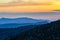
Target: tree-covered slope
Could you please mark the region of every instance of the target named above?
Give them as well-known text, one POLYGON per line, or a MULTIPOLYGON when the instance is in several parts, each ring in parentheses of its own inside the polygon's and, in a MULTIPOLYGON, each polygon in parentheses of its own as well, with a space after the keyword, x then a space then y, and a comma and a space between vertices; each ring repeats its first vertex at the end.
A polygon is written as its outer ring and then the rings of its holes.
MULTIPOLYGON (((46 24, 42 25, 35 25, 35 28, 25 31, 15 36, 11 36, 10 39, 11 40, 60 40, 60 20, 46 24)), ((32 26, 32 25, 31 24, 31 26, 32 26)))

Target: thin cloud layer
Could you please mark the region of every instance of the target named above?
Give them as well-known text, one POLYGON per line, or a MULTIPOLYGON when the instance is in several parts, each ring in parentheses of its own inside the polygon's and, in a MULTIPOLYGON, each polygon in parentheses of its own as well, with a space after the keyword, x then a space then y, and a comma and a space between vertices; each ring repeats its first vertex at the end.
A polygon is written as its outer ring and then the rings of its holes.
POLYGON ((45 11, 43 12, 47 11, 58 10, 60 10, 60 1, 58 0, 0 0, 0 12, 38 12, 45 11))
POLYGON ((0 5, 7 5, 5 4, 11 5, 9 4, 13 5, 11 4, 18 4, 16 5, 21 4, 52 4, 53 2, 53 0, 0 0, 0 5))

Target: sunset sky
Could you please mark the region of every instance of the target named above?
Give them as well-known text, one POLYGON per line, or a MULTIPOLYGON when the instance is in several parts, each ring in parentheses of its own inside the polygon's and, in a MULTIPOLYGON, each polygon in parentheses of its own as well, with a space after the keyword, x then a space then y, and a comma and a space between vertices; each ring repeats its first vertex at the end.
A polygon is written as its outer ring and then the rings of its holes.
POLYGON ((11 17, 11 18, 16 18, 16 17, 31 17, 31 18, 36 18, 36 19, 42 18, 42 19, 55 19, 56 20, 56 19, 60 19, 60 12, 57 12, 56 11, 54 12, 54 10, 60 10, 60 0, 0 0, 0 17, 4 18, 3 17, 11 17), (46 14, 45 12, 50 12, 46 14), (27 14, 23 12, 27 12, 27 14), (37 12, 37 13, 33 13, 33 12, 37 12), (41 13, 41 12, 44 12, 44 13, 41 13), (38 12, 40 12, 39 14, 38 12), (15 14, 15 13, 17 13, 15 14), (7 14, 6 14, 7 13, 7 14), (27 14, 28 14, 28 15, 27 14), (42 15, 41 15, 42 14, 42 15))
POLYGON ((48 12, 54 10, 60 10, 60 0, 0 0, 0 12, 46 12, 47 11, 48 12))

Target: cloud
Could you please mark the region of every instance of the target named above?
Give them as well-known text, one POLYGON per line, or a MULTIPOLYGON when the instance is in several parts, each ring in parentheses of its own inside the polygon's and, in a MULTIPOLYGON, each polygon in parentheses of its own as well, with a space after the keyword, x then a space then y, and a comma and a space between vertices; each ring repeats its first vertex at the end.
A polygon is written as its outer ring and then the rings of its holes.
POLYGON ((0 3, 7 3, 12 2, 12 0, 0 0, 0 3))
POLYGON ((56 2, 60 2, 60 0, 0 0, 0 3, 8 3, 6 4, 11 3, 25 3, 23 4, 28 3, 49 3, 56 2))
POLYGON ((41 11, 52 11, 52 10, 60 10, 60 4, 59 3, 60 3, 60 1, 59 2, 55 0, 0 0, 0 12, 41 12, 41 11), (59 5, 58 4, 59 4, 59 5))

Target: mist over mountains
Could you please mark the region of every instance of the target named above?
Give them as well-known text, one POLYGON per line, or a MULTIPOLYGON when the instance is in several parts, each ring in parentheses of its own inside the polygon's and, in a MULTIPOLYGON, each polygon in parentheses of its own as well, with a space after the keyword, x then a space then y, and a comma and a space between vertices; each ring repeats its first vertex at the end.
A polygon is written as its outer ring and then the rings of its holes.
POLYGON ((8 18, 0 18, 0 28, 14 28, 20 26, 31 25, 35 25, 42 24, 40 25, 45 24, 50 22, 50 20, 45 20, 41 19, 39 20, 30 18, 24 17, 22 18, 16 18, 12 19, 8 18))
POLYGON ((60 12, 59 12, 58 13, 56 12, 57 13, 49 12, 44 14, 44 13, 35 13, 35 16, 34 13, 29 14, 27 13, 27 15, 23 13, 21 14, 21 16, 30 16, 30 17, 27 18, 27 17, 22 17, 21 19, 20 14, 18 13, 17 14, 15 13, 14 15, 13 13, 9 14, 7 13, 7 15, 3 13, 1 13, 2 15, 0 15, 3 18, 0 18, 0 40, 60 40, 60 20, 59 20, 60 18, 58 17, 57 16, 60 16, 60 12), (52 20, 55 18, 56 21, 52 21, 48 19, 52 18, 52 20), (40 18, 41 17, 42 19, 34 19, 34 18, 32 18, 32 17, 38 18, 39 17, 40 18), (10 18, 10 17, 19 17, 19 18, 10 18), (45 20, 44 18, 48 18, 45 20), (5 18, 6 16, 7 18, 5 18), (57 18, 58 20, 56 20, 57 18), (56 14, 59 14, 59 15, 56 14), (52 16, 53 16, 53 19, 52 16), (33 16, 31 17, 31 16, 33 16), (24 14, 24 15, 23 14, 24 14), (3 16, 2 16, 3 15, 3 16), (56 15, 57 15, 57 16, 56 15), (30 17, 31 17, 31 18, 30 17), (56 18, 55 17, 56 17, 56 18))
MULTIPOLYGON (((36 24, 32 25, 33 24, 28 25, 20 26, 18 28, 18 25, 16 29, 16 27, 14 28, 0 28, 0 40, 53 40, 58 39, 56 40, 60 39, 60 20, 59 20, 49 23, 34 25, 36 24)), ((9 26, 11 26, 10 24, 9 26)), ((8 25, 8 24, 7 23, 7 25, 8 25)), ((12 23, 12 25, 13 25, 13 24, 12 23)), ((5 25, 4 24, 4 26, 5 26, 5 25)))

